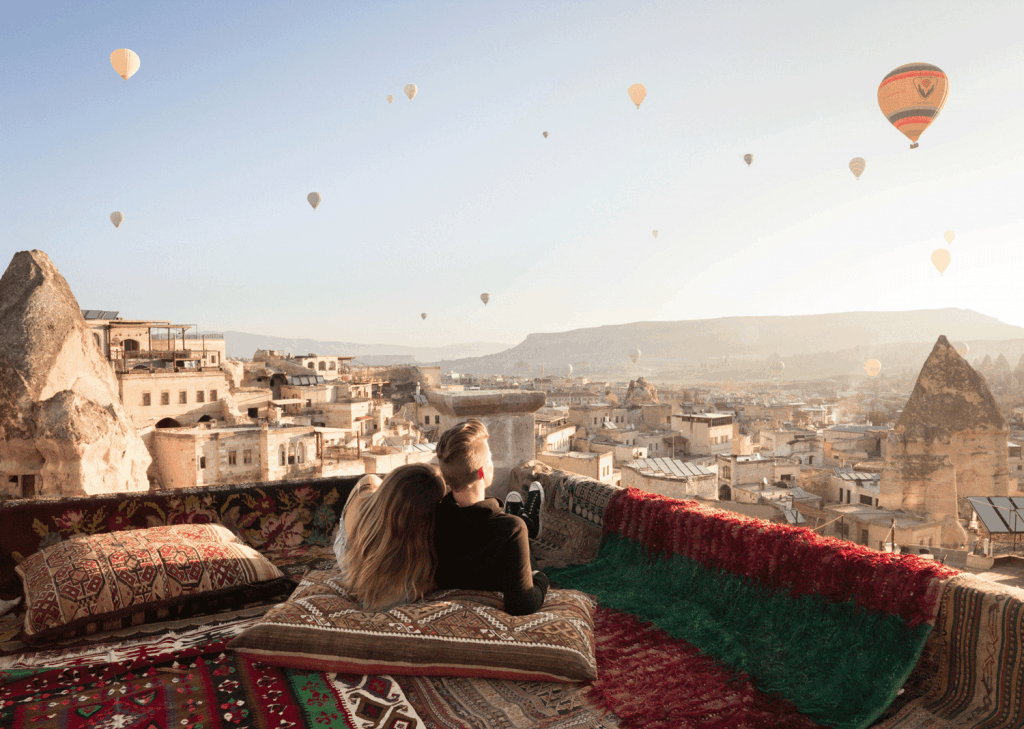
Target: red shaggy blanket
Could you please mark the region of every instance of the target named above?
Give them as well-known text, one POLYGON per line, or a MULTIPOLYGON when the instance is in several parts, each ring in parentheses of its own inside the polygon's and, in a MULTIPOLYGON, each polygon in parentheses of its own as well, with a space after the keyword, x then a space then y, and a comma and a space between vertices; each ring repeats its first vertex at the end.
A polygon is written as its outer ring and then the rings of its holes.
POLYGON ((680 554, 712 569, 721 569, 748 578, 774 590, 786 590, 791 596, 816 595, 837 604, 853 599, 859 607, 901 617, 912 628, 925 623, 934 624, 942 582, 960 571, 915 556, 887 554, 842 540, 820 536, 809 529, 775 524, 630 488, 615 494, 605 513, 605 533, 618 534, 644 546, 650 554, 680 554))
POLYGON ((595 630, 599 674, 587 693, 588 699, 619 717, 621 726, 638 729, 750 729, 816 729, 818 725, 787 701, 769 696, 755 688, 746 675, 740 674, 686 642, 672 637, 652 624, 642 622, 630 614, 600 607, 595 614, 595 630))

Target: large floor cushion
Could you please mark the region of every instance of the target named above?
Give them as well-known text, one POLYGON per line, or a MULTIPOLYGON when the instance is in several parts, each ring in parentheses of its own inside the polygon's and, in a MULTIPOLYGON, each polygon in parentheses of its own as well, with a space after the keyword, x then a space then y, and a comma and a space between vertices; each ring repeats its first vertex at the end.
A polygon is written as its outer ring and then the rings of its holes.
POLYGON ((23 581, 26 598, 26 616, 22 640, 30 644, 82 635, 185 615, 233 607, 290 591, 295 583, 254 549, 240 542, 230 530, 218 524, 186 524, 74 537, 29 556, 15 569, 23 581))
POLYGON ((589 595, 573 590, 550 590, 540 611, 530 615, 512 616, 503 611, 502 593, 458 590, 437 591, 423 600, 386 611, 364 611, 342 584, 339 569, 308 573, 287 602, 273 608, 262 620, 229 643, 229 647, 271 665, 313 670, 361 674, 463 676, 521 680, 578 681, 596 678, 593 613, 597 604, 589 595))

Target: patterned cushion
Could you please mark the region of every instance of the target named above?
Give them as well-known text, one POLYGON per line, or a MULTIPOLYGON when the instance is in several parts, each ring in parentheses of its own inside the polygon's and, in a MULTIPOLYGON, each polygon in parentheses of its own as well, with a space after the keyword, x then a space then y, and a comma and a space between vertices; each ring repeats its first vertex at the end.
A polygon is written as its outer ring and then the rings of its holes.
POLYGON ((287 602, 277 606, 231 642, 229 647, 271 665, 321 671, 364 674, 460 676, 566 682, 596 678, 593 613, 597 603, 586 594, 572 590, 550 590, 540 611, 531 615, 512 616, 504 612, 501 593, 480 591, 448 590, 433 593, 421 601, 380 612, 364 611, 341 583, 339 570, 309 572, 287 602))
POLYGON ((287 594, 294 583, 259 553, 240 542, 230 530, 218 524, 186 524, 74 537, 31 555, 15 568, 24 583, 27 610, 22 638, 27 644, 70 637, 221 609, 228 609, 275 595, 287 594))

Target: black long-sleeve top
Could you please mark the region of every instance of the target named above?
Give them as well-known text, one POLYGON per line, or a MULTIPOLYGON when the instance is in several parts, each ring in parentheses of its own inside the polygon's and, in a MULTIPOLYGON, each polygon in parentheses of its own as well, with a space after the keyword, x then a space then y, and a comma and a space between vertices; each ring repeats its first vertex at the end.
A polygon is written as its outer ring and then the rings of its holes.
POLYGON ((450 491, 437 506, 435 526, 435 545, 438 561, 435 579, 439 589, 473 589, 503 592, 505 612, 515 616, 535 613, 543 604, 549 584, 547 576, 542 573, 532 574, 526 523, 518 517, 503 512, 504 504, 496 498, 489 498, 470 506, 460 507, 450 491))

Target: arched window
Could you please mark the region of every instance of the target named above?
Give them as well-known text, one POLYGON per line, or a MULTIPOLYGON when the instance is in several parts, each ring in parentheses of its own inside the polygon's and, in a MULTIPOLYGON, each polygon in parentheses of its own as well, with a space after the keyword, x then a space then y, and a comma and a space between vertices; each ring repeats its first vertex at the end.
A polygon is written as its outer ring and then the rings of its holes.
POLYGON ((295 454, 295 448, 294 443, 289 444, 288 455, 288 465, 294 465, 296 461, 295 454))
POLYGON ((308 364, 307 362, 307 368, 312 369, 314 369, 314 364, 313 362, 309 362, 308 364))
POLYGON ((301 442, 298 447, 298 456, 297 460, 299 464, 304 463, 305 459, 305 445, 301 442))
POLYGON ((100 338, 98 334, 94 332, 93 335, 95 342, 97 346, 102 348, 102 346, 100 338))
POLYGON ((280 457, 280 465, 286 465, 286 450, 284 445, 282 444, 279 449, 280 457))
POLYGON ((131 339, 125 339, 123 342, 123 349, 126 351, 139 351, 140 347, 138 341, 131 339))
POLYGON ((322 360, 319 364, 318 368, 321 372, 322 371, 326 370, 326 363, 322 360))

